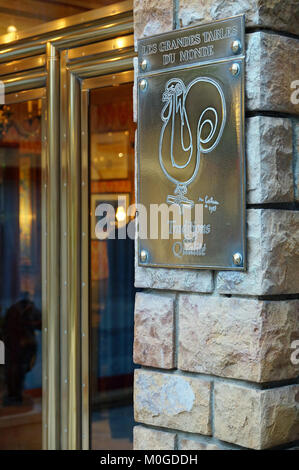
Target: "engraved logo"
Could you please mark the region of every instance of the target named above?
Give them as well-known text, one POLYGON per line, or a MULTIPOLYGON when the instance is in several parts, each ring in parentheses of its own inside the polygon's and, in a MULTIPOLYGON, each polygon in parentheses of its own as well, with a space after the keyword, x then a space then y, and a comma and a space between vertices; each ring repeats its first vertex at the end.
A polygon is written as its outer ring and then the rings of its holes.
POLYGON ((167 81, 162 97, 162 109, 161 114, 162 126, 159 144, 159 160, 161 168, 166 177, 175 185, 174 195, 168 195, 166 200, 168 204, 193 207, 195 202, 187 197, 188 186, 193 182, 198 173, 202 154, 209 153, 217 147, 222 136, 226 121, 226 104, 224 94, 220 85, 216 80, 206 77, 197 77, 186 86, 180 78, 174 78, 167 81), (213 102, 220 103, 216 110, 215 105, 207 106, 201 104, 202 93, 208 93, 214 96, 213 102), (188 116, 189 108, 193 107, 192 119, 188 116), (197 114, 194 120, 194 109, 197 114))

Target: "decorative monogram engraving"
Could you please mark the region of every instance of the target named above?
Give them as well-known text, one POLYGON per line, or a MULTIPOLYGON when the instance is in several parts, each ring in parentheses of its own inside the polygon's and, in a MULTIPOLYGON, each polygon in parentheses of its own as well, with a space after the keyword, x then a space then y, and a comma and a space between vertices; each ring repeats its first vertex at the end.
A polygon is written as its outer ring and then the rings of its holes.
POLYGON ((198 174, 201 156, 201 154, 205 154, 210 152, 216 148, 222 136, 226 121, 226 104, 223 91, 219 83, 214 79, 207 77, 198 77, 190 82, 187 87, 180 78, 173 78, 167 81, 162 98, 163 107, 161 113, 161 119, 163 123, 160 135, 159 148, 159 160, 161 168, 164 174, 175 186, 174 195, 168 195, 166 200, 168 204, 176 204, 181 205, 194 206, 194 201, 187 197, 188 186, 192 183, 198 174), (206 107, 200 114, 196 124, 196 142, 194 142, 189 121, 188 112, 186 105, 186 100, 191 90, 196 86, 198 95, 200 98, 201 87, 203 83, 209 83, 214 89, 215 93, 219 94, 221 102, 221 115, 219 116, 217 110, 212 106, 206 107), (194 170, 192 175, 188 179, 184 179, 185 169, 194 163, 194 170), (170 173, 169 166, 169 160, 173 169, 182 170, 182 179, 170 173), (170 138, 166 139, 166 132, 170 133, 170 138), (180 153, 179 157, 175 154, 175 150, 180 153), (165 142, 170 140, 170 145, 165 142))

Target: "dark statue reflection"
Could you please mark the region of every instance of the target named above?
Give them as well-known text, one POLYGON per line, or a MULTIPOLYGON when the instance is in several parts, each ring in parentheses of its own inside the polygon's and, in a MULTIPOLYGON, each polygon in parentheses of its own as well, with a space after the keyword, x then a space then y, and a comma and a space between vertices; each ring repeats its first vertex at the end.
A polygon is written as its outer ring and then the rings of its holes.
POLYGON ((3 399, 3 406, 14 406, 22 404, 24 383, 26 374, 32 369, 35 363, 37 354, 37 343, 35 335, 35 331, 41 329, 41 313, 30 299, 28 292, 23 292, 20 300, 7 309, 4 321, 3 330, 3 336, 6 350, 5 377, 6 393, 3 399))

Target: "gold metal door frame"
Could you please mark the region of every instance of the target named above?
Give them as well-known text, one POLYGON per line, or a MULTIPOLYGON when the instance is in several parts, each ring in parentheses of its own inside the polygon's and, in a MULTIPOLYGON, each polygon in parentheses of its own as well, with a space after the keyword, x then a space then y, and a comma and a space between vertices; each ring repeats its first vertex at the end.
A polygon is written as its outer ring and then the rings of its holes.
MULTIPOLYGON (((54 448, 58 447, 57 430, 59 423, 59 407, 60 403, 57 385, 59 381, 59 335, 57 335, 60 309, 59 304, 59 285, 57 281, 59 277, 59 245, 57 220, 59 220, 59 193, 57 189, 59 178, 57 171, 59 167, 59 136, 55 120, 52 124, 52 116, 58 115, 57 96, 57 73, 59 69, 51 54, 51 49, 48 44, 45 54, 39 56, 24 58, 5 63, 3 59, 0 68, 0 77, 5 87, 5 103, 9 104, 41 98, 42 102, 42 152, 41 159, 42 175, 41 190, 42 198, 41 205, 42 233, 41 242, 42 260, 41 264, 42 276, 41 282, 42 286, 42 420, 43 448, 54 448), (50 258, 53 262, 49 263, 50 258)), ((5 57, 5 53, 1 58, 5 57)))
POLYGON ((61 444, 63 449, 89 449, 89 288, 89 250, 88 246, 89 222, 88 191, 89 174, 88 163, 88 112, 89 90, 108 83, 117 82, 126 76, 126 80, 133 81, 134 41, 132 31, 128 34, 111 39, 105 39, 99 43, 61 50, 60 76, 61 108, 61 279, 61 400, 69 405, 61 409, 61 444))
POLYGON ((64 344, 64 349, 68 351, 68 364, 63 363, 63 369, 67 371, 68 392, 62 390, 62 395, 68 397, 68 417, 64 415, 63 420, 69 431, 68 437, 62 436, 63 446, 72 449, 78 448, 89 449, 90 438, 89 433, 90 426, 89 417, 89 235, 89 205, 88 201, 89 177, 89 154, 88 115, 89 93, 90 89, 116 84, 133 82, 134 78, 133 65, 133 59, 135 55, 133 48, 133 35, 129 35, 122 39, 125 51, 121 54, 114 52, 114 41, 103 41, 100 48, 102 55, 107 54, 107 58, 102 58, 99 54, 91 60, 85 57, 91 52, 94 57, 94 47, 81 48, 73 54, 67 50, 62 52, 61 69, 61 78, 62 102, 69 115, 68 126, 64 126, 65 118, 61 117, 63 135, 66 141, 62 157, 62 168, 65 168, 64 174, 69 175, 62 187, 68 187, 68 192, 62 190, 62 199, 68 208, 67 217, 68 222, 65 227, 68 238, 64 243, 63 251, 72 261, 72 265, 68 263, 69 268, 65 274, 67 278, 66 283, 69 287, 64 301, 67 305, 68 317, 61 320, 69 332, 68 339, 68 345, 64 344), (73 358, 77 357, 81 359, 74 364, 73 358), (79 56, 84 59, 78 60, 79 56))
POLYGON ((81 203, 81 207, 86 209, 81 211, 81 276, 82 280, 81 303, 81 329, 82 333, 81 348, 82 379, 81 402, 82 424, 82 448, 86 450, 90 448, 90 410, 89 395, 90 367, 89 310, 89 250, 90 230, 89 187, 88 183, 89 179, 89 92, 94 89, 134 82, 133 60, 130 61, 131 70, 124 71, 114 74, 110 74, 83 79, 81 87, 81 174, 82 178, 81 203))
MULTIPOLYGON (((61 87, 61 215, 61 338, 61 401, 69 404, 61 410, 61 446, 68 449, 89 448, 89 310, 89 274, 88 245, 89 223, 88 187, 88 107, 89 89, 96 87, 97 80, 109 80, 113 84, 113 77, 117 81, 118 74, 133 70, 134 46, 133 33, 72 49, 61 50, 61 87)), ((131 82, 134 76, 130 71, 131 82)))
POLYGON ((4 83, 7 94, 6 99, 25 100, 43 93, 42 155, 43 197, 42 263, 43 309, 43 448, 48 449, 76 449, 89 447, 88 312, 88 211, 80 211, 88 206, 88 90, 94 87, 100 75, 104 81, 104 76, 132 70, 134 57, 133 20, 133 0, 123 2, 64 19, 57 20, 31 29, 28 33, 10 33, 0 37, 0 78, 4 83))

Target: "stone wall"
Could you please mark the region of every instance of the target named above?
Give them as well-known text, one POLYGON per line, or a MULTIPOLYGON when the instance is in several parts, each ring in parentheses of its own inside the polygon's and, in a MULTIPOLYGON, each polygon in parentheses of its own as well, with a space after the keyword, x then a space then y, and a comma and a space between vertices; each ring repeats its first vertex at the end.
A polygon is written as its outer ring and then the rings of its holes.
POLYGON ((148 268, 136 266, 135 286, 144 289, 136 295, 134 361, 142 367, 135 374, 135 419, 139 424, 134 429, 134 447, 140 450, 169 450, 262 449, 279 447, 292 448, 299 442, 299 365, 291 361, 293 342, 299 339, 299 99, 291 101, 292 82, 299 79, 299 29, 299 1, 293 0, 135 0, 135 39, 198 23, 203 23, 242 13, 246 14, 246 146, 247 184, 247 236, 248 272, 221 272, 148 268))

